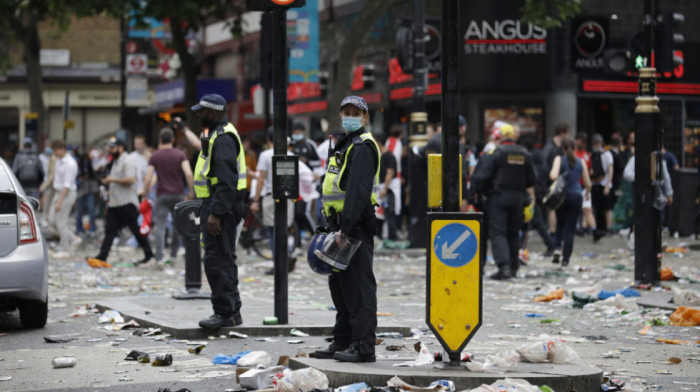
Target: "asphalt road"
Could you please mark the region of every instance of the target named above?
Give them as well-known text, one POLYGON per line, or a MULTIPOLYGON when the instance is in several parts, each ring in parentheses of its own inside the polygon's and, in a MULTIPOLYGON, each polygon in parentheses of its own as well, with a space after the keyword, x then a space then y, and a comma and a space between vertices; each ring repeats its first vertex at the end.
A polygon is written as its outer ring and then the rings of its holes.
MULTIPOLYGON (((155 391, 166 386, 174 391, 184 387, 194 391, 221 391, 235 388, 235 366, 213 365, 211 361, 217 353, 230 355, 247 350, 269 351, 274 363, 282 355, 292 356, 313 351, 328 344, 323 337, 273 336, 263 340, 210 337, 200 355, 189 354, 188 349, 201 342, 182 341, 161 336, 133 336, 130 331, 109 331, 109 324, 98 324, 99 313, 89 313, 76 317, 72 315, 82 306, 87 309, 101 298, 140 295, 170 295, 183 289, 183 260, 163 271, 150 267, 133 268, 128 262, 141 256, 139 251, 119 247, 109 258, 116 268, 95 270, 85 264, 82 257, 95 253, 97 243, 84 243, 71 259, 51 259, 49 323, 44 329, 25 331, 20 328, 16 313, 0 313, 0 380, 0 391, 64 390, 79 391, 155 391), (123 360, 131 349, 173 354, 174 361, 171 367, 158 367, 123 360), (67 369, 52 369, 51 358, 65 355, 75 356, 78 365, 67 369), (44 336, 66 336, 76 339, 66 343, 45 343, 44 336), (304 340, 293 345, 289 340, 304 340)), ((521 270, 521 277, 511 282, 484 281, 482 326, 466 348, 477 360, 547 338, 543 334, 566 339, 585 364, 599 367, 614 376, 642 388, 676 391, 700 389, 700 351, 696 343, 700 338, 700 327, 653 326, 645 336, 638 333, 648 323, 664 324, 670 311, 641 308, 623 316, 619 310, 610 313, 571 308, 568 294, 561 302, 533 303, 534 296, 545 294, 555 287, 570 288, 601 284, 604 289, 617 289, 629 285, 633 278, 633 261, 622 237, 614 236, 593 244, 590 238, 577 237, 571 265, 563 270, 538 256, 542 245, 531 236, 531 262, 521 270), (676 345, 658 343, 656 338, 677 339, 687 342, 676 345), (672 357, 681 359, 677 365, 667 361, 672 357), (526 317, 531 312, 544 317, 526 317)), ((431 351, 440 351, 439 343, 427 330, 425 322, 425 257, 408 256, 398 251, 392 255, 375 257, 375 272, 379 286, 379 316, 424 332, 423 336, 406 339, 387 339, 377 348, 378 358, 414 358, 413 345, 419 340, 427 344, 431 351), (405 346, 399 351, 388 351, 388 346, 405 346)), ((330 312, 331 303, 324 277, 314 274, 301 259, 296 269, 290 276, 289 296, 318 306, 319 312, 330 312)), ((243 253, 240 257, 240 284, 243 300, 255 296, 273 296, 273 278, 263 274, 271 263, 243 253)), ((690 251, 681 256, 668 254, 663 263, 698 279, 700 254, 690 251)), ((674 282, 666 285, 700 290, 699 283, 674 282)), ((675 247, 684 240, 666 239, 669 246, 675 247)), ((247 323, 258 323, 262 320, 243 320, 247 323)), ((495 269, 489 263, 487 273, 495 269)))

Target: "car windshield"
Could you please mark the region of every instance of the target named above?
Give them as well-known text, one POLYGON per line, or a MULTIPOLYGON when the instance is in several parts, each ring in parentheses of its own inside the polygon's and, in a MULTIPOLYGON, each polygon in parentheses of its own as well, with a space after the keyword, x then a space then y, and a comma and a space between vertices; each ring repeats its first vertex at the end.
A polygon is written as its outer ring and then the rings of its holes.
POLYGON ((10 178, 10 174, 7 169, 7 165, 0 164, 0 191, 15 191, 13 184, 10 178))

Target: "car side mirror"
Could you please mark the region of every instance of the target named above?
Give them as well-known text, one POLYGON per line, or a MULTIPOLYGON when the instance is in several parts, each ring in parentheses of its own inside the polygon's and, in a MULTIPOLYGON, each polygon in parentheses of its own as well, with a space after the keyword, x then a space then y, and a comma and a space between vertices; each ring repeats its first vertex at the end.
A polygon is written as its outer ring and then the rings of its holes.
POLYGON ((38 199, 34 197, 28 197, 29 201, 33 207, 35 211, 38 211, 40 206, 40 203, 38 199))

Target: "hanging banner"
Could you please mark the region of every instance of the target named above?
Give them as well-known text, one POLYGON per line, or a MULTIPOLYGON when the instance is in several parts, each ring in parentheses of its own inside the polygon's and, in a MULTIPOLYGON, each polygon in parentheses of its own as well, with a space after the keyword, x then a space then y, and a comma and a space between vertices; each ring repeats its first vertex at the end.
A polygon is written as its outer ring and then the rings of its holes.
POLYGON ((292 8, 287 13, 287 37, 289 52, 289 83, 302 82, 318 82, 319 62, 319 23, 318 0, 307 0, 305 6, 300 8, 292 8))

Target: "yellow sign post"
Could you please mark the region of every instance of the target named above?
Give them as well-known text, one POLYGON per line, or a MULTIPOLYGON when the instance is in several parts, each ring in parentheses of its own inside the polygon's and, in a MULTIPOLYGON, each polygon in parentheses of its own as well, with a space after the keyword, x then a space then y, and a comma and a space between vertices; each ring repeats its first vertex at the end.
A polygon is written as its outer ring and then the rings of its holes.
POLYGON ((481 267, 484 256, 484 250, 480 249, 480 242, 483 218, 483 213, 456 213, 434 212, 428 214, 429 245, 427 251, 427 285, 426 322, 438 339, 449 356, 451 364, 459 362, 460 353, 479 328, 482 321, 482 274, 481 267))

